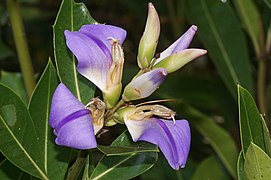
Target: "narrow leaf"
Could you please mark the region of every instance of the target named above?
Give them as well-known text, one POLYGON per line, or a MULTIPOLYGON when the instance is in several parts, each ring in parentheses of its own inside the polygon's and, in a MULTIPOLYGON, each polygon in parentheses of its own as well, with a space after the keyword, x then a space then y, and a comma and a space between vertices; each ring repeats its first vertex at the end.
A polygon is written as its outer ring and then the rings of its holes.
POLYGON ((239 113, 239 117, 240 131, 242 148, 244 153, 245 154, 251 142, 255 143, 257 145, 267 153, 270 154, 270 146, 271 146, 270 142, 270 138, 268 130, 266 127, 264 120, 259 112, 254 100, 250 93, 245 89, 239 85, 238 86, 238 99, 239 113))
POLYGON ((91 17, 87 9, 83 3, 76 3, 72 0, 63 0, 55 22, 53 27, 54 35, 54 51, 57 68, 58 74, 60 79, 71 91, 75 96, 85 104, 90 101, 94 94, 94 86, 86 79, 77 72, 76 67, 76 59, 72 54, 67 47, 65 42, 64 31, 67 30, 74 31, 78 30, 82 25, 87 24, 96 23, 91 17))
POLYGON ((1 83, 5 85, 14 90, 17 95, 26 103, 27 101, 26 90, 25 92, 22 76, 20 73, 13 73, 9 72, 1 71, 1 75, 0 82, 1 83))
POLYGON ((98 149, 106 155, 108 156, 117 155, 127 155, 142 152, 159 152, 158 148, 157 146, 147 142, 140 142, 132 143, 131 140, 129 133, 126 131, 120 135, 111 145, 112 146, 103 146, 99 145, 98 148, 98 149))
POLYGON ((37 129, 37 136, 39 140, 39 146, 41 150, 43 166, 47 174, 50 179, 64 179, 65 175, 68 165, 70 149, 57 146, 54 141, 55 137, 51 128, 48 123, 50 111, 50 108, 52 96, 58 84, 58 80, 56 71, 50 59, 49 59, 48 63, 37 85, 31 98, 30 103, 28 108, 34 123, 35 129, 37 129))
POLYGON ((87 157, 85 161, 85 165, 83 173, 83 175, 82 179, 87 180, 88 180, 95 167, 94 168, 93 156, 91 152, 90 152, 87 157))
POLYGON ((239 153, 237 165, 237 170, 238 180, 244 180, 244 156, 242 151, 239 153))
POLYGON ((28 111, 26 107, 19 97, 10 89, 4 85, 0 84, 0 94, 3 94, 0 97, 0 140, 0 151, 4 154, 7 159, 20 168, 25 171, 34 176, 44 179, 48 179, 45 173, 45 170, 43 165, 44 163, 42 156, 40 152, 39 141, 33 122, 28 111), (14 114, 7 116, 6 111, 10 114, 14 114))
POLYGON ((226 86, 235 99, 237 97, 236 92, 236 84, 239 83, 243 84, 245 87, 251 91, 253 90, 253 84, 252 77, 250 69, 250 65, 247 44, 245 38, 244 33, 241 29, 240 24, 229 2, 223 3, 222 1, 214 0, 201 0, 203 1, 195 0, 185 0, 185 8, 187 16, 190 18, 191 22, 195 23, 199 28, 197 33, 201 41, 204 45, 208 52, 208 53, 219 72, 226 86))
POLYGON ((220 167, 219 161, 213 156, 210 156, 202 161, 198 166, 195 172, 191 178, 191 180, 210 179, 225 180, 229 179, 229 178, 223 169, 221 165, 220 167))
POLYGON ((260 147, 253 143, 251 143, 247 150, 245 157, 244 167, 244 171, 245 179, 251 180, 249 179, 255 179, 260 180, 260 179, 264 180, 265 179, 269 179, 271 176, 271 159, 260 147))
POLYGON ((11 180, 18 179, 16 180, 24 179, 28 179, 32 178, 33 179, 34 177, 27 173, 23 171, 10 162, 6 159, 0 163, 0 179, 5 180, 11 180))
POLYGON ((107 156, 120 155, 127 155, 136 153, 145 152, 158 152, 158 150, 156 146, 154 145, 151 146, 153 147, 146 147, 142 146, 136 147, 115 147, 103 146, 99 145, 98 148, 99 150, 107 156))
MULTIPOLYGON (((100 179, 117 179, 121 180, 130 179, 139 175, 151 168, 155 163, 157 160, 157 153, 153 152, 143 152, 141 153, 135 153, 126 155, 110 156, 104 156, 98 164, 93 173, 90 179, 95 180, 102 178, 100 179)), ((120 135, 112 144, 111 146, 113 147, 117 147, 120 145, 123 147, 130 147, 137 144, 137 143, 132 142, 132 140, 127 131, 126 131, 120 135)))
POLYGON ((260 14, 253 0, 237 0, 233 1, 238 12, 244 26, 253 43, 255 49, 259 56, 264 47, 263 31, 262 27, 263 27, 261 23, 262 23, 261 19, 260 14))
POLYGON ((95 169, 90 179, 94 180, 103 179, 115 179, 122 180, 130 179, 137 176, 141 174, 153 166, 157 159, 157 154, 155 153, 136 153, 132 154, 123 156, 114 156, 104 157, 99 163, 95 169))

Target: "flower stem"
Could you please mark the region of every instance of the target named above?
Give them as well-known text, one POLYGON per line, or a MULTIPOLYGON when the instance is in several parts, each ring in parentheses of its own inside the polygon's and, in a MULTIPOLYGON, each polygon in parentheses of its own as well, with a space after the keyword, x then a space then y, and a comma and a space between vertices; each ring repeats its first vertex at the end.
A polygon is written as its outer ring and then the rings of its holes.
POLYGON ((267 98, 266 91, 266 81, 267 63, 266 59, 258 59, 259 64, 258 62, 259 67, 258 71, 257 88, 257 92, 259 108, 261 113, 265 115, 265 116, 267 120, 267 116, 268 110, 267 112, 267 107, 266 96, 267 98))
POLYGON ((24 82, 28 98, 30 97, 35 85, 34 73, 32 63, 31 65, 31 60, 25 34, 25 32, 22 19, 20 13, 20 9, 19 2, 15 0, 6 0, 6 4, 8 11, 14 39, 16 46, 17 51, 21 70, 23 75, 24 82))
POLYGON ((110 110, 107 111, 105 115, 105 122, 103 123, 105 123, 109 120, 111 119, 112 114, 120 108, 125 102, 122 98, 117 104, 115 107, 110 110))

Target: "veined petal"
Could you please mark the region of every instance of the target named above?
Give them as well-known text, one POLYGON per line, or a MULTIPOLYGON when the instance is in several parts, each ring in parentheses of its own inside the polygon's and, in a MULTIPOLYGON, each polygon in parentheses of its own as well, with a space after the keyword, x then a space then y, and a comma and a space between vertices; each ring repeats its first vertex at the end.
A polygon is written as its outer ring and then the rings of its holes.
POLYGON ((172 44, 165 50, 161 53, 159 58, 156 60, 155 64, 159 62, 172 54, 178 52, 187 48, 190 44, 197 30, 197 26, 193 25, 183 34, 183 35, 172 44))
POLYGON ((122 45, 126 37, 127 33, 124 29, 115 26, 102 24, 91 24, 87 25, 83 25, 79 31, 80 32, 90 37, 95 37, 105 43, 109 50, 110 49, 111 51, 112 41, 111 43, 112 38, 115 39, 119 40, 119 43, 122 45))
POLYGON ((57 136, 56 140, 56 144, 70 147, 80 149, 89 149, 97 147, 97 145, 94 133, 90 111, 73 95, 65 85, 61 83, 57 88, 53 96, 51 106, 49 123, 52 128, 54 128, 54 132, 57 136))
POLYGON ((167 57, 161 61, 157 63, 153 66, 153 69, 157 68, 161 68, 161 67, 166 69, 169 74, 178 70, 185 65, 194 59, 207 53, 207 50, 199 49, 186 49, 181 51, 180 51, 171 55, 167 57))
POLYGON ((109 49, 104 45, 100 45, 103 43, 102 42, 96 39, 90 38, 86 35, 82 33, 78 32, 71 32, 66 30, 65 33, 66 39, 66 43, 69 48, 76 57, 78 61, 78 65, 77 66, 78 72, 95 84, 100 90, 104 91, 106 88, 107 73, 112 63, 112 58, 109 49))
POLYGON ((162 83, 165 79, 167 75, 167 71, 163 68, 158 68, 156 69, 151 71, 143 74, 139 76, 134 79, 125 87, 123 95, 123 99, 126 100, 135 100, 145 98, 151 95, 162 83))
POLYGON ((131 135, 134 142, 139 141, 146 141, 158 145, 158 146, 164 155, 170 165, 174 169, 178 171, 179 167, 184 168, 189 153, 191 137, 189 123, 185 120, 176 120, 176 124, 172 121, 155 118, 149 118, 151 119, 137 120, 130 120, 126 119, 125 122, 129 132, 131 135))

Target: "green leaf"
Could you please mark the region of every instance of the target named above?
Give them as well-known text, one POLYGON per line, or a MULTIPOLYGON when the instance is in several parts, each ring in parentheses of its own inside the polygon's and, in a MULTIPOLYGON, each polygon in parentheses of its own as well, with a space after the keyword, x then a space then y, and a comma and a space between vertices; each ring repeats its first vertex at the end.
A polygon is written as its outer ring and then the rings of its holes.
POLYGON ((91 152, 90 152, 87 157, 85 163, 84 172, 83 170, 83 175, 82 179, 85 180, 89 179, 89 178, 95 167, 94 168, 93 156, 91 152))
POLYGON ((6 159, 0 163, 0 179, 6 180, 23 179, 28 179, 32 178, 33 180, 33 176, 30 175, 26 173, 17 167, 6 159))
POLYGON ((224 180, 230 179, 229 178, 219 163, 219 162, 214 156, 210 156, 202 161, 198 166, 196 170, 191 179, 192 180, 201 180, 205 179, 205 180, 209 179, 224 180))
POLYGON ((98 148, 99 150, 107 156, 122 155, 127 155, 136 153, 145 152, 159 152, 159 151, 156 146, 153 145, 149 147, 142 146, 142 145, 134 147, 115 147, 103 146, 99 145, 98 148))
POLYGON ((239 115, 240 131, 241 139, 241 143, 244 154, 246 154, 248 148, 251 142, 255 143, 257 145, 266 152, 266 153, 270 155, 271 153, 270 148, 271 150, 270 138, 268 130, 266 126, 263 118, 259 112, 254 100, 250 93, 245 89, 239 85, 238 86, 238 97, 239 115))
POLYGON ((44 179, 49 179, 46 175, 45 170, 43 165, 44 161, 40 152, 39 141, 33 122, 27 109, 25 105, 17 95, 10 89, 4 85, 0 84, 0 94, 5 95, 0 97, 0 140, 0 151, 4 154, 6 158, 21 169, 34 176, 44 179), (7 116, 6 111, 12 114, 7 116))
POLYGON ((237 170, 238 180, 244 180, 244 156, 242 151, 240 151, 238 158, 237 166, 237 170))
MULTIPOLYGON (((118 180, 125 179, 130 179, 139 175, 151 168, 156 162, 157 160, 157 153, 155 152, 143 152, 141 153, 135 153, 127 155, 109 156, 104 156, 98 164, 91 176, 90 179, 95 180, 102 178, 100 179, 120 179, 118 180)), ((134 145, 134 141, 133 143, 131 139, 127 131, 126 131, 120 135, 112 144, 111 147, 116 147, 120 145, 123 147, 128 146, 126 147, 132 146, 134 145)))
POLYGON ((264 1, 269 8, 271 9, 271 0, 264 0, 264 1))
POLYGON ((179 107, 183 115, 188 118, 190 123, 206 138, 207 138, 210 144, 221 160, 222 161, 229 172, 233 177, 236 177, 236 166, 238 154, 237 148, 233 139, 228 132, 221 127, 213 121, 210 117, 206 116, 195 109, 184 104, 183 104, 179 106, 179 107))
POLYGON ((244 34, 241 29, 240 24, 229 2, 223 3, 222 1, 214 0, 201 0, 203 1, 195 0, 185 0, 185 8, 187 16, 194 23, 199 27, 197 34, 198 34, 201 41, 207 49, 208 53, 219 72, 226 86, 235 99, 237 97, 236 92, 236 84, 239 83, 243 84, 245 87, 251 91, 253 90, 253 84, 251 72, 248 52, 248 48, 246 42, 244 34))
POLYGON ((78 30, 82 25, 87 24, 96 23, 91 17, 87 9, 83 3, 76 3, 72 0, 63 0, 55 22, 53 27, 54 35, 54 51, 58 74, 61 82, 65 84, 71 91, 81 102, 85 104, 90 101, 94 94, 94 87, 91 82, 86 79, 77 72, 76 67, 76 62, 75 58, 72 54, 67 47, 65 42, 64 31, 67 30, 74 31, 78 30))
POLYGON ((244 167, 244 171, 245 179, 251 180, 249 179, 258 179, 256 180, 262 179, 262 180, 266 179, 270 179, 271 175, 271 159, 260 147, 255 144, 251 142, 251 143, 247 150, 245 157, 244 167))
POLYGON ((66 148, 57 146, 54 141, 55 137, 53 131, 48 122, 50 113, 50 108, 52 96, 58 84, 58 79, 56 71, 50 59, 49 59, 48 63, 37 85, 31 98, 30 103, 28 108, 34 123, 35 129, 37 129, 37 136, 39 140, 39 146, 41 150, 42 160, 46 173, 50 179, 64 179, 65 175, 68 165, 71 149, 66 148))
POLYGON ((153 166, 157 159, 157 154, 155 153, 135 153, 125 156, 112 156, 103 158, 95 169, 90 179, 95 180, 102 178, 100 179, 117 179, 122 180, 130 179, 137 176, 141 174, 153 166))
POLYGON ((101 152, 103 152, 106 156, 121 155, 128 155, 136 153, 145 152, 159 152, 158 147, 150 143, 146 142, 140 142, 132 143, 130 137, 129 133, 126 131, 120 135, 112 144, 111 146, 103 146, 99 145, 98 148, 101 152))
POLYGON ((26 90, 25 92, 23 81, 22 75, 19 73, 13 73, 9 72, 1 71, 1 75, 0 82, 7 86, 13 90, 14 90, 17 95, 26 103, 27 101, 26 90))
POLYGON ((258 55, 264 50, 264 41, 263 36, 262 21, 256 5, 253 0, 236 0, 234 1, 233 1, 238 12, 244 26, 253 43, 255 49, 258 55))

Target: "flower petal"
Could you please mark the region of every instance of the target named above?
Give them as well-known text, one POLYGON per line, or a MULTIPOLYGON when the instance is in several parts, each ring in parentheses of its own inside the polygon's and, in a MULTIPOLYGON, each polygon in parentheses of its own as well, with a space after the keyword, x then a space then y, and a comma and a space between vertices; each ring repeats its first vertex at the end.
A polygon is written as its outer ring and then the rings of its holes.
POLYGON ((92 82, 103 91, 105 88, 106 83, 107 73, 112 63, 110 52, 107 48, 101 48, 101 45, 91 38, 79 32, 71 32, 66 30, 65 32, 66 40, 67 45, 72 52, 76 57, 78 61, 78 63, 77 68, 80 74, 81 74, 92 82))
POLYGON ((123 95, 123 99, 126 100, 135 100, 145 98, 151 95, 162 83, 165 79, 167 75, 167 71, 163 68, 158 68, 156 69, 151 71, 143 74, 139 76, 134 79, 125 87, 123 95))
POLYGON ((158 146, 166 158, 168 162, 173 169, 178 170, 179 167, 184 168, 188 156, 190 145, 191 138, 189 125, 186 120, 176 120, 176 124, 172 121, 155 118, 149 118, 151 119, 139 120, 124 120, 129 132, 131 135, 134 142, 142 140, 158 145, 158 146))
POLYGON ((59 129, 56 140, 55 139, 56 144, 69 147, 80 149, 90 149, 95 148, 97 147, 97 143, 95 138, 90 113, 85 115, 71 121, 67 122, 63 127, 59 129))
POLYGON ((126 38, 127 32, 123 29, 122 28, 110 25, 100 24, 88 24, 90 25, 86 25, 82 26, 80 30, 78 31, 86 35, 91 37, 95 37, 105 43, 108 48, 109 49, 111 50, 112 43, 111 42, 112 38, 115 39, 119 40, 119 43, 122 44, 126 38))
POLYGON ((96 139, 95 139, 91 115, 89 110, 85 108, 85 107, 69 90, 65 85, 61 83, 58 86, 53 96, 51 106, 49 123, 52 128, 54 128, 54 132, 57 136, 56 140, 56 144, 71 147, 79 149, 89 149, 97 147, 96 139))
POLYGON ((60 83, 56 89, 53 96, 51 106, 50 112, 50 116, 49 123, 52 128, 56 128, 62 120, 63 118, 68 116, 73 113, 86 108, 85 107, 81 102, 78 101, 78 100, 63 83, 60 83))
POLYGON ((165 50, 161 53, 159 58, 156 60, 155 64, 159 62, 172 54, 178 52, 187 48, 190 44, 197 30, 197 26, 193 25, 183 34, 183 35, 172 44, 165 50))

